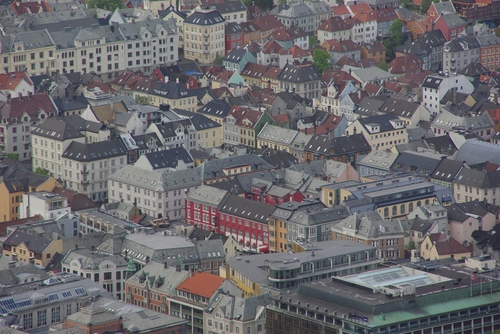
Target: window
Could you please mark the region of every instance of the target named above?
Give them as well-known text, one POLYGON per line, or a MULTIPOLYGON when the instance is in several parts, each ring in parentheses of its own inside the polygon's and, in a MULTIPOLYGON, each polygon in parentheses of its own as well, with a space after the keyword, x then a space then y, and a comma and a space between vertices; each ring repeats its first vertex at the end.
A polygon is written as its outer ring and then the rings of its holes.
POLYGON ((39 327, 46 326, 47 324, 47 318, 46 320, 47 311, 45 310, 41 310, 37 311, 37 326, 39 327))
POLYGON ((61 322, 60 311, 60 306, 56 306, 58 307, 52 307, 51 312, 51 323, 57 323, 61 322))

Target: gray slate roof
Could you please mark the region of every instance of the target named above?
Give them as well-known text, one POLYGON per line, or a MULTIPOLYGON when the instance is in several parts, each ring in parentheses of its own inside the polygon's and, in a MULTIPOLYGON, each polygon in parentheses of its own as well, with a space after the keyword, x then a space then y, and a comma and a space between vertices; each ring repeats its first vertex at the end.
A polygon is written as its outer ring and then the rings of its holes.
POLYGON ((214 11, 204 12, 196 11, 194 12, 185 19, 184 23, 209 26, 209 25, 213 25, 225 22, 225 20, 222 16, 217 10, 212 10, 214 11))
POLYGON ((19 246, 21 243, 25 243, 29 250, 33 251, 34 253, 41 254, 50 245, 52 241, 50 239, 36 236, 20 232, 16 230, 16 231, 12 232, 3 243, 3 245, 7 245, 15 247, 19 246))
POLYGON ((267 220, 274 210, 274 206, 269 205, 265 203, 260 202, 249 199, 243 198, 234 195, 230 195, 224 203, 219 209, 220 212, 236 216, 253 221, 255 221, 263 224, 267 224, 267 220))
POLYGON ((47 120, 33 130, 32 134, 61 141, 72 140, 76 138, 80 138, 85 136, 81 132, 77 130, 61 118, 56 119, 52 118, 48 118, 47 120))
POLYGON ((116 157, 121 156, 125 156, 127 153, 127 151, 121 140, 117 138, 107 141, 85 144, 84 143, 72 142, 64 152, 62 155, 65 158, 82 162, 87 162, 94 161, 116 157))
POLYGON ((183 147, 178 147, 167 150, 157 151, 144 154, 146 158, 153 168, 153 170, 166 168, 169 167, 174 168, 178 166, 178 161, 181 160, 186 164, 190 164, 193 163, 193 159, 188 151, 183 147))
POLYGON ((292 64, 286 64, 278 76, 278 80, 287 82, 296 83, 304 83, 313 81, 320 80, 320 77, 314 66, 296 66, 292 64))
POLYGON ((224 176, 222 169, 245 165, 250 165, 251 171, 262 170, 268 170, 274 167, 268 163, 264 160, 256 155, 252 155, 248 154, 248 155, 235 156, 222 159, 217 159, 203 162, 197 169, 201 171, 201 177, 202 181, 216 178, 224 176))

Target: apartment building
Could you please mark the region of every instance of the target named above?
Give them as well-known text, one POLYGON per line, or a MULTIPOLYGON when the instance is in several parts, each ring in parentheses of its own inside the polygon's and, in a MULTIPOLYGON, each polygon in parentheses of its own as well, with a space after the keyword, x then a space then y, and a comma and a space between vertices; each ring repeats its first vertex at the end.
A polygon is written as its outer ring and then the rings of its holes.
POLYGON ((112 140, 94 143, 88 143, 72 142, 67 148, 62 155, 63 172, 61 178, 65 184, 66 188, 71 189, 86 195, 91 199, 98 202, 108 199, 108 185, 107 181, 108 177, 127 164, 127 150, 120 139, 112 139, 112 140))
POLYGON ((217 56, 223 57, 225 50, 225 20, 219 12, 215 10, 197 10, 187 17, 184 21, 183 29, 184 51, 184 58, 192 60, 196 60, 202 63, 212 63, 217 56))
POLYGON ((186 195, 186 206, 185 211, 186 223, 193 225, 206 230, 211 230, 217 228, 219 217, 219 208, 224 202, 229 195, 228 191, 212 187, 205 185, 203 185, 186 195))
POLYGON ((44 191, 39 192, 34 192, 23 194, 22 201, 20 208, 20 218, 22 219, 31 217, 37 214, 41 215, 45 219, 51 219, 58 218, 71 213, 71 208, 69 207, 67 197, 59 195, 55 193, 44 191))
POLYGON ((79 131, 74 128, 63 119, 49 118, 44 122, 33 130, 31 134, 32 157, 33 165, 33 171, 37 168, 41 168, 47 171, 56 178, 62 179, 63 175, 63 162, 62 155, 68 147, 74 141, 85 145, 86 140, 85 136, 79 131))
POLYGON ((456 92, 468 94, 474 92, 474 87, 470 81, 463 75, 450 73, 444 72, 446 73, 441 73, 427 76, 421 87, 422 101, 424 105, 431 113, 436 114, 440 112, 440 102, 447 92, 454 87, 456 88, 456 92))
POLYGON ((96 283, 104 288, 118 300, 124 300, 125 290, 125 282, 127 271, 128 262, 120 255, 107 255, 93 250, 82 248, 76 248, 69 251, 64 257, 61 262, 61 267, 63 272, 71 273, 88 279, 96 283))
MULTIPOLYGON (((480 61, 481 57, 480 52, 481 45, 475 35, 460 35, 455 38, 445 43, 443 49, 442 57, 443 71, 454 72, 459 72, 471 63, 480 61)), ((489 40, 482 37, 485 43, 489 40)), ((487 62, 489 65, 489 59, 485 58, 487 62)))
POLYGON ((60 68, 57 59, 56 43, 50 33, 45 28, 44 30, 20 32, 13 34, 4 34, 0 38, 2 46, 2 54, 0 61, 3 71, 7 73, 27 70, 30 75, 39 75, 54 71, 60 68))
POLYGON ((199 175, 196 170, 189 169, 165 173, 159 173, 145 170, 133 166, 127 165, 109 176, 108 185, 110 202, 118 202, 122 201, 129 204, 135 204, 144 213, 154 217, 172 219, 181 219, 185 218, 185 201, 187 193, 196 189, 201 183, 199 175))
POLYGON ((319 98, 320 92, 320 77, 313 65, 295 65, 290 63, 286 65, 278 76, 279 87, 280 91, 285 90, 295 93, 306 98, 319 98))
POLYGON ((378 257, 386 261, 390 259, 405 259, 405 236, 412 226, 413 222, 405 221, 398 219, 385 219, 378 211, 373 211, 361 214, 356 213, 336 223, 332 228, 332 240, 343 240, 352 241, 376 247, 378 257))
POLYGON ((241 289, 245 298, 261 295, 270 292, 280 294, 289 290, 294 291, 299 288, 300 283, 307 282, 314 282, 323 278, 335 276, 344 276, 350 273, 357 273, 376 268, 382 262, 377 255, 377 249, 372 246, 350 241, 332 240, 315 244, 313 248, 304 252, 292 253, 257 254, 248 258, 242 257, 234 257, 227 260, 226 266, 225 277, 241 289))
POLYGON ((363 118, 359 118, 346 128, 346 133, 347 135, 351 134, 362 133, 372 148, 381 150, 385 149, 389 149, 398 144, 402 144, 407 143, 408 137, 405 126, 405 124, 395 113, 389 113, 387 114, 379 115, 363 118))
POLYGON ((32 150, 30 145, 31 141, 31 132, 33 128, 43 122, 50 117, 54 117, 57 113, 57 109, 51 97, 45 94, 35 94, 33 95, 29 93, 27 97, 20 96, 16 97, 12 97, 8 96, 6 102, 0 102, 0 108, 2 117, 2 121, 0 125, 0 152, 4 154, 16 154, 20 161, 29 160, 32 150))
POLYGON ((500 203, 500 171, 498 170, 493 171, 472 169, 468 168, 462 168, 453 181, 453 191, 457 203, 475 201, 473 200, 484 201, 496 205, 500 203))

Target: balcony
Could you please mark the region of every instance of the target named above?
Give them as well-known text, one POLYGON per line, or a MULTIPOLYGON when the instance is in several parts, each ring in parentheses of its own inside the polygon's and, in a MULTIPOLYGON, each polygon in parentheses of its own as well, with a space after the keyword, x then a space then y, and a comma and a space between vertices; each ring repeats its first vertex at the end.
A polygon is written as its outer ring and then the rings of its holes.
POLYGON ((87 169, 83 169, 82 171, 81 169, 81 174, 84 175, 88 175, 88 170, 87 169))
POLYGON ((81 184, 84 185, 88 185, 89 183, 89 181, 87 180, 82 180, 81 184))

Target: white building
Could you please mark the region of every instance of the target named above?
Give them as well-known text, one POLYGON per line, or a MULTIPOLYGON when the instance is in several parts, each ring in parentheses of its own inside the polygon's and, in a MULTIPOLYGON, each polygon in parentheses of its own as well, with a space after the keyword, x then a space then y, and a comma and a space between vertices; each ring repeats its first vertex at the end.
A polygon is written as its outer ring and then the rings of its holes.
POLYGON ((126 270, 128 263, 121 255, 108 255, 92 250, 82 248, 69 250, 61 262, 62 271, 78 275, 93 281, 104 288, 117 299, 124 300, 125 294, 125 286, 126 270))
POLYGON ((114 173, 128 163, 127 151, 120 138, 107 141, 87 144, 73 141, 64 152, 62 156, 63 168, 64 172, 61 178, 67 188, 78 192, 84 194, 94 201, 102 201, 107 199, 108 176, 114 173))
POLYGON ((185 214, 185 199, 188 192, 193 190, 201 184, 201 180, 198 171, 190 169, 165 173, 161 173, 145 170, 138 167, 128 165, 115 173, 109 176, 108 184, 109 192, 109 202, 122 202, 131 204, 135 203, 142 212, 153 217, 168 217, 168 219, 183 219, 185 214))
POLYGON ((20 219, 31 217, 37 214, 41 215, 45 219, 52 219, 60 217, 66 214, 71 214, 71 209, 68 205, 67 197, 44 191, 39 192, 34 192, 23 194, 23 197, 20 210, 20 219))
POLYGON ((431 113, 436 114, 440 112, 440 101, 449 90, 456 87, 456 92, 467 94, 474 92, 474 87, 470 81, 463 75, 451 73, 437 73, 439 74, 430 75, 425 79, 421 87, 422 101, 424 105, 431 113))

